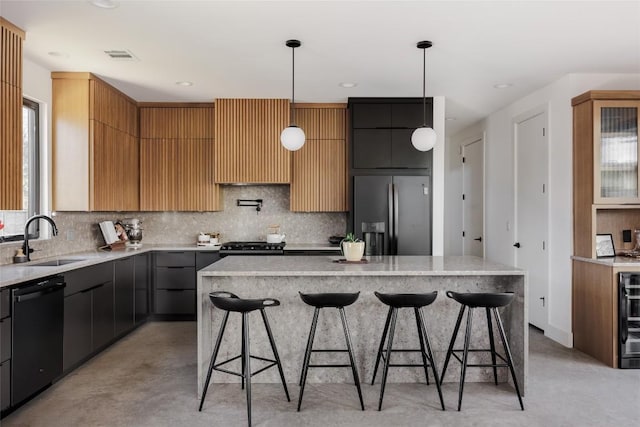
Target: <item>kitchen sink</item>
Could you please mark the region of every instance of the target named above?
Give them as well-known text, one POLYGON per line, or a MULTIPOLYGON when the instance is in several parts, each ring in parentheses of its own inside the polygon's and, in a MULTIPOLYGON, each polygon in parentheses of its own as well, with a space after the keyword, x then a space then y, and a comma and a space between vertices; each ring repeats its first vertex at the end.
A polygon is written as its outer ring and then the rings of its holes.
POLYGON ((38 266, 48 267, 55 266, 60 266, 69 264, 82 261, 85 261, 85 259, 56 259, 54 260, 46 261, 32 264, 28 265, 31 267, 38 266))

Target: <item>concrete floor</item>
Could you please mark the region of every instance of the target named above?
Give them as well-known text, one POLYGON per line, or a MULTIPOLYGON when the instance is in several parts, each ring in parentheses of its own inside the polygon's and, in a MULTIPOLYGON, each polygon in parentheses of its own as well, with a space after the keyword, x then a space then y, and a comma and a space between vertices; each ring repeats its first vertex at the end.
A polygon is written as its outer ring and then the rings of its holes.
MULTIPOLYGON (((462 412, 455 411, 457 400, 457 384, 445 383, 443 389, 447 412, 440 411, 435 387, 422 384, 388 384, 382 412, 375 411, 380 385, 362 384, 366 411, 359 410, 355 386, 348 384, 311 384, 306 387, 302 411, 296 412, 298 388, 294 383, 289 386, 292 402, 286 402, 281 385, 253 383, 253 426, 464 426, 613 426, 636 425, 640 422, 640 370, 617 370, 606 367, 582 353, 560 346, 532 328, 530 332, 530 363, 528 393, 525 399, 526 411, 520 411, 515 394, 507 385, 466 383, 462 412)), ((196 384, 196 325, 192 322, 153 322, 143 326, 54 385, 30 402, 0 422, 3 427, 26 426, 211 426, 246 425, 246 403, 244 393, 237 384, 213 384, 202 413, 197 411, 196 384)))

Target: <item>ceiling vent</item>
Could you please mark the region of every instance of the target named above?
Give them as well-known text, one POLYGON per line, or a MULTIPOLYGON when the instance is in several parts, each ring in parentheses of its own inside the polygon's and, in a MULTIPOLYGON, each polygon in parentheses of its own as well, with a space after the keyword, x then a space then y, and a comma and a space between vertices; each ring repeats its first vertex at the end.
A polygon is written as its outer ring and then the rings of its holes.
POLYGON ((129 51, 127 50, 106 50, 108 51, 104 51, 109 57, 115 60, 133 61, 137 61, 139 59, 129 51))

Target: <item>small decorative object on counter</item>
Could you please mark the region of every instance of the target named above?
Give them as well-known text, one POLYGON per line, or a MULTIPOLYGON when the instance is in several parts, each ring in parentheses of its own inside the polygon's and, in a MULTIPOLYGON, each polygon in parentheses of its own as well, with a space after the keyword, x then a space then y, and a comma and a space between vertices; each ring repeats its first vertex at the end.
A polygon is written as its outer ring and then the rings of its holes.
POLYGON ((15 255, 13 258, 13 263, 23 263, 29 261, 24 253, 22 248, 18 248, 15 255))
POLYGON ((206 233, 209 235, 210 239, 210 244, 213 245, 218 245, 220 241, 220 237, 221 237, 219 232, 215 231, 216 232, 212 232, 206 233))
POLYGON ((355 237, 354 233, 348 233, 342 241, 340 245, 342 253, 345 257, 346 261, 352 261, 359 262, 364 254, 365 244, 361 239, 355 237))
POLYGON ((143 229, 141 224, 141 220, 134 218, 127 219, 123 219, 121 222, 125 228, 126 234, 128 238, 127 243, 126 241, 127 246, 135 249, 141 247, 142 231, 143 229))
POLYGON ((280 243, 284 242, 286 235, 284 234, 280 234, 280 226, 276 224, 268 226, 268 235, 267 233, 266 239, 267 243, 277 244, 280 243))
POLYGON ((219 246, 219 242, 220 232, 212 232, 208 233, 200 232, 197 238, 197 246, 219 246))

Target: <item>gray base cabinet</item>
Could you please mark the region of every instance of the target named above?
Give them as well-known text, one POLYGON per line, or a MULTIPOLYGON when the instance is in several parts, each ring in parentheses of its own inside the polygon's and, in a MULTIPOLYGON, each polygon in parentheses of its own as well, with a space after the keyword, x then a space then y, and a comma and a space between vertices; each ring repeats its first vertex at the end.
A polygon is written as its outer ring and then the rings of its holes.
POLYGON ((11 402, 10 398, 11 388, 11 356, 12 352, 11 321, 11 312, 10 289, 0 290, 0 380, 0 411, 3 411, 9 407, 11 402))
POLYGON ((154 257, 154 313, 160 315, 190 315, 195 316, 196 310, 196 284, 195 253, 191 251, 171 252, 156 253, 154 257))
POLYGON ((67 285, 65 289, 64 316, 63 360, 63 371, 67 371, 89 356, 109 343, 115 337, 113 263, 109 262, 64 273, 67 285))
POLYGON ((134 321, 136 325, 147 319, 149 312, 149 280, 150 276, 149 267, 149 254, 142 254, 134 257, 135 261, 135 273, 134 316, 134 321))
POLYGON ((132 329, 134 325, 134 317, 135 305, 134 301, 135 289, 135 261, 134 257, 129 257, 114 261, 114 279, 115 301, 114 307, 115 313, 115 335, 118 336, 132 329))

